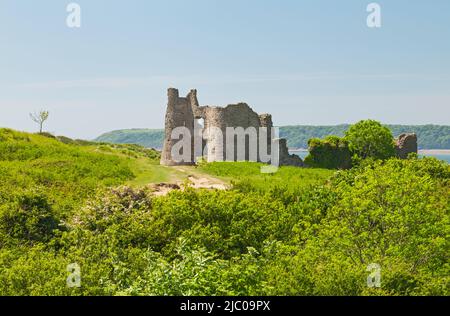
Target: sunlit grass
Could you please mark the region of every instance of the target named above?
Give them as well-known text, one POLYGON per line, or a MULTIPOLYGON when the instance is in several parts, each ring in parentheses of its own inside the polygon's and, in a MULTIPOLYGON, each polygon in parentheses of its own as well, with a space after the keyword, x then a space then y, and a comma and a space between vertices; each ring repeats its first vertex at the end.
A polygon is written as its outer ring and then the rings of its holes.
POLYGON ((200 169, 209 174, 232 182, 236 185, 246 185, 251 186, 254 190, 263 191, 276 187, 283 187, 297 189, 301 187, 306 187, 323 184, 335 171, 324 169, 289 167, 280 167, 277 172, 270 174, 262 173, 261 168, 265 164, 250 162, 215 162, 202 165, 200 169))

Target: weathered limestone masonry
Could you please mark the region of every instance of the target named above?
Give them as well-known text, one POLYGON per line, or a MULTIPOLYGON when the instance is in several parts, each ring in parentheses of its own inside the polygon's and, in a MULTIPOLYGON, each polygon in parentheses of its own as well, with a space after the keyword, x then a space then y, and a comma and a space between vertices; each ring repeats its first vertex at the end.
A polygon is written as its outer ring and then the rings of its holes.
POLYGON ((396 140, 396 152, 398 157, 402 159, 406 159, 410 153, 417 153, 418 151, 417 135, 413 133, 408 133, 404 134, 401 134, 396 140))
MULTIPOLYGON (((189 162, 180 163, 173 160, 171 156, 171 149, 178 140, 171 139, 171 132, 177 127, 184 126, 190 130, 192 136, 194 131, 194 126, 192 98, 190 93, 186 98, 180 98, 178 90, 174 89, 168 89, 168 102, 165 120, 165 136, 161 160, 161 164, 166 165, 185 165, 194 164, 194 159, 189 162)), ((194 147, 194 143, 192 141, 192 150, 194 147)), ((193 149, 192 151, 192 159, 194 154, 193 149)))
POLYGON ((259 128, 264 127, 268 128, 266 144, 269 154, 274 141, 279 143, 279 159, 280 165, 304 166, 303 162, 298 156, 289 154, 285 139, 276 139, 272 137, 271 130, 273 126, 271 114, 263 114, 259 115, 250 108, 246 103, 230 104, 225 107, 205 106, 200 106, 197 97, 197 91, 192 89, 186 97, 180 97, 177 89, 168 88, 168 102, 165 121, 165 137, 161 161, 162 165, 191 165, 195 164, 196 158, 202 156, 209 162, 216 161, 225 161, 227 156, 227 150, 234 150, 234 158, 229 160, 235 161, 239 160, 256 161, 261 161, 259 155, 256 157, 251 156, 251 146, 257 146, 265 140, 260 140, 259 128), (239 159, 237 152, 237 139, 234 143, 234 148, 227 148, 226 132, 227 127, 240 128, 246 129, 253 126, 257 132, 257 143, 249 143, 249 138, 245 138, 245 159, 239 159), (191 141, 192 147, 189 161, 179 162, 174 159, 171 154, 173 146, 180 140, 171 138, 172 132, 176 127, 186 127, 191 133, 191 141), (204 132, 203 136, 198 131, 198 120, 204 119, 204 132), (203 144, 200 149, 193 145, 195 142, 203 144), (202 155, 203 150, 206 146, 206 155, 202 155), (220 135, 223 137, 216 137, 220 135))

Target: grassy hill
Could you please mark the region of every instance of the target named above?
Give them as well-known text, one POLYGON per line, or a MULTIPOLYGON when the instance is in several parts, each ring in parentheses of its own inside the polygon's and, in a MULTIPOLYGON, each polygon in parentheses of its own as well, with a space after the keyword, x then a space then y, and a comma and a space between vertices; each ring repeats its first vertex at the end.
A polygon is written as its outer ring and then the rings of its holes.
POLYGON ((84 142, 62 137, 30 134, 0 128, 0 295, 242 295, 246 296, 301 295, 449 295, 449 228, 450 166, 432 158, 404 160, 367 161, 352 169, 338 171, 310 168, 281 167, 277 174, 260 173, 261 164, 247 162, 203 163, 196 167, 167 167, 158 165, 158 152, 138 146, 84 142), (207 175, 228 181, 233 186, 226 190, 214 190, 187 188, 159 196, 147 184, 154 182, 181 180, 193 175, 207 175), (372 262, 382 267, 382 281, 380 289, 367 287, 368 267, 372 262), (68 266, 80 267, 81 287, 70 286, 68 266))
POLYGON ((125 130, 118 130, 109 132, 102 135, 95 139, 95 141, 111 143, 126 144, 138 144, 147 148, 152 148, 161 149, 163 144, 164 136, 164 129, 127 129, 125 130))
MULTIPOLYGON (((392 132, 395 137, 403 133, 412 132, 418 134, 418 141, 419 149, 450 149, 450 126, 430 125, 386 125, 392 132)), ((333 126, 286 126, 280 127, 280 136, 287 139, 289 147, 294 148, 308 148, 307 143, 310 138, 322 138, 331 135, 343 136, 344 132, 348 129, 349 125, 344 124, 333 126)), ((96 141, 125 144, 128 143, 138 144, 148 148, 154 148, 161 149, 164 137, 164 133, 162 129, 132 129, 128 130, 120 130, 109 132, 98 137, 96 141)))
POLYGON ((52 205, 52 210, 59 219, 71 213, 74 208, 78 207, 83 200, 95 193, 96 188, 120 184, 133 177, 132 171, 126 158, 115 155, 101 153, 96 146, 86 146, 66 144, 52 137, 23 133, 7 129, 0 129, 0 201, 3 205, 29 195, 43 200, 52 205))

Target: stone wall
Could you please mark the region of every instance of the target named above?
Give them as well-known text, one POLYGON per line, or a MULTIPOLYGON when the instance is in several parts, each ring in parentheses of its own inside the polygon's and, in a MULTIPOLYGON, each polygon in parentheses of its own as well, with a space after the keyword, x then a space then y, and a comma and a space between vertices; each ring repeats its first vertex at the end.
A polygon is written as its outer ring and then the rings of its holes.
POLYGON ((161 158, 161 164, 166 165, 191 165, 195 163, 194 154, 194 140, 193 136, 194 130, 194 115, 193 110, 192 97, 190 94, 186 97, 179 97, 179 93, 177 89, 171 88, 168 91, 168 101, 165 119, 165 136, 161 158), (177 127, 181 127, 183 126, 187 127, 191 133, 192 137, 191 139, 192 149, 189 161, 183 162, 176 162, 172 157, 171 153, 172 147, 179 141, 176 139, 172 139, 172 131, 177 127))
POLYGON ((418 146, 417 135, 413 133, 408 133, 404 134, 401 134, 396 140, 396 153, 398 157, 402 159, 406 159, 410 153, 418 153, 418 146))
POLYGON ((276 140, 272 133, 273 124, 271 114, 259 114, 251 109, 249 105, 245 103, 230 104, 225 107, 207 106, 200 106, 197 97, 197 91, 192 89, 186 97, 179 97, 178 90, 171 88, 168 91, 168 101, 165 125, 165 137, 161 163, 165 165, 178 165, 195 164, 196 158, 203 153, 208 162, 229 160, 234 161, 242 160, 251 161, 262 161, 259 155, 260 137, 260 127, 265 127, 269 131, 264 136, 269 154, 274 142, 278 142, 279 148, 279 160, 281 165, 303 166, 302 160, 297 156, 289 154, 285 139, 276 140), (188 161, 180 162, 175 161, 171 155, 172 148, 180 140, 170 137, 174 128, 186 126, 191 132, 192 153, 188 161), (237 153, 237 137, 232 143, 233 137, 226 138, 228 128, 241 128, 250 134, 245 139, 244 151, 239 151, 240 158, 237 153), (204 130, 199 132, 199 128, 194 129, 199 119, 204 119, 204 130), (257 156, 251 155, 254 151, 249 150, 256 147, 257 156), (256 134, 249 133, 256 129, 256 134), (194 143, 202 145, 194 147, 194 143), (234 148, 229 147, 233 142, 234 148))

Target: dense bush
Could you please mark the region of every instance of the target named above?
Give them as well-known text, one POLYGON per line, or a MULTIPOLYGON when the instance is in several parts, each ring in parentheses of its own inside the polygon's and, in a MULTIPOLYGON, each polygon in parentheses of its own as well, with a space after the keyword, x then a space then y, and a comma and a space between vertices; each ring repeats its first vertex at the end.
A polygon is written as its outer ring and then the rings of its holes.
POLYGON ((395 151, 394 140, 389 130, 378 122, 371 120, 365 120, 351 126, 345 133, 346 137, 342 138, 337 136, 328 136, 324 139, 313 138, 308 141, 309 155, 305 158, 305 162, 308 166, 317 168, 338 169, 349 169, 354 164, 358 164, 365 159, 387 159, 395 155, 395 151))
POLYGON ((367 158, 382 159, 386 159, 395 156, 395 149, 394 140, 392 134, 388 128, 383 126, 379 122, 372 120, 364 120, 352 125, 345 134, 345 138, 349 145, 349 148, 352 153, 363 159, 367 158))
POLYGON ((260 163, 213 163, 200 167, 202 171, 233 180, 233 189, 226 191, 189 189, 173 191, 166 196, 155 196, 149 187, 133 188, 125 186, 107 188, 108 183, 116 184, 127 180, 129 159, 136 159, 114 148, 80 148, 40 136, 6 132, 0 134, 0 146, 11 149, 3 153, 0 164, 0 295, 450 295, 449 254, 450 166, 433 158, 402 160, 368 160, 349 170, 337 171, 283 167, 272 175, 260 173, 260 163), (81 287, 68 288, 66 281, 69 274, 67 265, 77 263, 81 269, 81 287), (372 263, 381 267, 381 288, 371 288, 367 286, 368 268, 372 263), (86 184, 90 190, 89 194, 81 189, 86 184), (112 168, 108 173, 100 165, 112 168), (22 151, 15 151, 14 144, 20 147, 22 151))
POLYGON ((44 242, 50 240, 53 235, 53 231, 57 229, 59 222, 56 218, 51 206, 47 198, 44 194, 32 191, 27 191, 15 195, 10 203, 5 203, 0 206, 0 236, 8 236, 14 239, 18 239, 23 242, 34 242, 39 241, 44 242))
POLYGON ((372 263, 380 265, 383 285, 378 293, 397 295, 416 295, 449 294, 448 256, 450 227, 449 218, 449 187, 426 170, 428 165, 440 166, 441 172, 448 172, 448 166, 431 159, 408 161, 395 160, 383 163, 379 162, 361 169, 339 174, 333 179, 332 189, 337 195, 336 204, 329 209, 318 230, 317 238, 311 238, 299 256, 311 256, 313 264, 306 264, 304 268, 310 270, 314 285, 314 291, 318 294, 356 294, 371 293, 362 277, 368 265, 372 263))
POLYGON ((352 163, 351 158, 351 153, 349 149, 348 143, 345 139, 335 136, 329 136, 322 140, 314 138, 309 140, 308 144, 309 148, 309 155, 305 159, 306 164, 311 167, 333 169, 349 169, 352 163))

